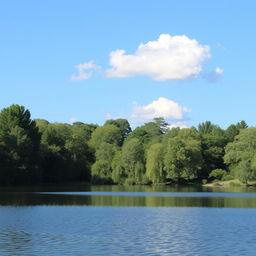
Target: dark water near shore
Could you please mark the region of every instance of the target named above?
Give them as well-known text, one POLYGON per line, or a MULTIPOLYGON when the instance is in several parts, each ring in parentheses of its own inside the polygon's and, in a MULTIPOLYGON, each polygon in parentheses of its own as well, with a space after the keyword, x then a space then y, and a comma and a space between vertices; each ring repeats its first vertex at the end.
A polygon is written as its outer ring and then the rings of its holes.
POLYGON ((204 188, 200 187, 138 186, 91 186, 75 185, 73 186, 55 186, 12 188, 5 187, 0 189, 0 255, 255 255, 256 249, 256 188, 204 188))

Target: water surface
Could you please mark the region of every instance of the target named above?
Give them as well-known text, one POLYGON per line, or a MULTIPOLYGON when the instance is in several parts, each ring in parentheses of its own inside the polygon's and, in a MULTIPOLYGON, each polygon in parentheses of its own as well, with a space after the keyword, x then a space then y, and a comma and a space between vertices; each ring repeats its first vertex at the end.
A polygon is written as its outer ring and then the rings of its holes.
POLYGON ((120 186, 88 186, 55 186, 12 188, 1 188, 0 193, 0 255, 105 255, 255 255, 256 247, 256 188, 230 188, 175 187, 159 186, 155 187, 137 186, 126 187, 120 186))

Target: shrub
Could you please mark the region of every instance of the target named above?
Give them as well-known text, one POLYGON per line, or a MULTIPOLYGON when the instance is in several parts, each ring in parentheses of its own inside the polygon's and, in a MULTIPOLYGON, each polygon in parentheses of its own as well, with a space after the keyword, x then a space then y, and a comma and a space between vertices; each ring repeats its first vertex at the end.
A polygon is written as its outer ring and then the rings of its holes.
POLYGON ((214 171, 213 169, 209 175, 209 178, 214 178, 218 180, 221 180, 223 176, 227 175, 227 172, 225 170, 221 169, 214 169, 214 171))

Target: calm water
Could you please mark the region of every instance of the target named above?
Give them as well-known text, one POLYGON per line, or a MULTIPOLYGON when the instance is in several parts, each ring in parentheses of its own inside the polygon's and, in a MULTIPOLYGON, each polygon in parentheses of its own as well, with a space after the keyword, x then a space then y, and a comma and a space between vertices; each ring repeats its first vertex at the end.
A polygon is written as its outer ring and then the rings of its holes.
POLYGON ((50 187, 22 188, 0 188, 0 255, 75 255, 193 255, 256 255, 256 188, 235 188, 231 189, 192 187, 174 187, 160 186, 156 187, 136 186, 129 187, 117 186, 93 186, 89 187, 81 186, 50 187))

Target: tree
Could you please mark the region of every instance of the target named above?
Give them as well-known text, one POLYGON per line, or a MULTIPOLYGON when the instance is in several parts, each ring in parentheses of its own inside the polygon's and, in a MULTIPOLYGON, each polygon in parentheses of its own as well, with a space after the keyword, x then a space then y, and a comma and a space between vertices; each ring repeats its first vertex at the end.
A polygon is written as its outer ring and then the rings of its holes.
POLYGON ((107 120, 105 123, 105 125, 113 125, 120 129, 120 130, 122 137, 122 143, 123 141, 131 132, 132 131, 129 123, 126 119, 121 119, 121 118, 119 119, 112 120, 107 120))
POLYGON ((101 144, 105 142, 106 143, 112 144, 118 146, 121 144, 122 138, 121 132, 120 129, 113 125, 106 124, 106 125, 99 127, 96 128, 91 137, 90 143, 95 149, 99 148, 101 144))
POLYGON ((99 125, 91 124, 87 124, 80 122, 74 122, 72 125, 72 132, 83 139, 83 140, 88 141, 90 140, 91 136, 91 135, 98 126, 99 125))
POLYGON ((200 123, 198 126, 198 132, 201 134, 208 134, 212 132, 215 127, 216 129, 216 125, 214 125, 209 121, 205 121, 207 122, 200 123))
POLYGON ((113 158, 111 165, 113 171, 112 172, 112 180, 116 183, 120 184, 124 184, 127 177, 124 167, 122 165, 122 152, 121 150, 117 150, 113 158))
POLYGON ((240 131, 239 135, 236 136, 234 141, 228 144, 225 149, 225 153, 224 160, 227 165, 229 165, 229 169, 231 170, 231 173, 235 175, 241 182, 247 183, 252 180, 256 179, 256 128, 247 128, 240 131))
POLYGON ((198 171, 202 168, 202 164, 201 145, 199 134, 195 130, 190 128, 180 130, 177 136, 169 139, 168 144, 167 152, 165 156, 165 165, 167 173, 167 178, 178 181, 185 180, 191 180, 197 178, 198 174, 198 171))
POLYGON ((166 133, 167 132, 169 128, 169 124, 167 123, 163 117, 155 117, 154 120, 155 123, 159 128, 162 134, 166 133))
POLYGON ((143 146, 139 140, 135 138, 133 138, 125 143, 122 149, 122 153, 121 158, 122 166, 124 170, 125 174, 127 178, 126 178, 125 182, 131 184, 139 184, 144 183, 145 164, 144 163, 144 151, 143 146))
POLYGON ((146 174, 149 180, 153 183, 161 183, 165 181, 166 173, 165 175, 164 164, 164 152, 163 145, 159 143, 155 144, 152 144, 147 153, 146 172, 146 174))
POLYGON ((93 164, 92 169, 92 182, 95 183, 112 183, 112 166, 111 166, 113 158, 117 149, 115 145, 104 142, 103 142, 96 151, 96 162, 93 164))
POLYGON ((29 110, 26 110, 24 106, 12 105, 9 107, 3 109, 0 113, 0 162, 4 164, 0 170, 0 182, 7 184, 21 184, 39 181, 41 175, 39 166, 37 165, 39 145, 41 137, 35 122, 31 118, 29 110))
POLYGON ((40 133, 42 134, 46 129, 49 124, 50 123, 46 120, 42 119, 36 119, 34 120, 36 124, 36 126, 37 126, 40 133))
POLYGON ((136 138, 144 145, 144 148, 148 148, 150 145, 161 141, 161 135, 163 135, 163 131, 165 130, 165 123, 163 119, 161 118, 156 118, 154 120, 156 121, 152 122, 148 122, 141 126, 136 128, 126 139, 127 141, 131 139, 136 138))
POLYGON ((208 178, 210 172, 215 169, 225 169, 226 167, 224 162, 223 161, 224 152, 224 148, 228 142, 226 136, 225 132, 217 125, 212 124, 210 121, 206 121, 205 123, 199 124, 198 129, 199 133, 201 137, 202 155, 203 159, 203 167, 201 171, 199 173, 199 178, 204 179, 208 178))
POLYGON ((248 127, 247 123, 243 120, 239 122, 235 125, 233 124, 228 127, 225 132, 225 135, 228 141, 229 142, 233 142, 235 137, 236 136, 237 136, 242 129, 244 129, 248 128, 248 127))

